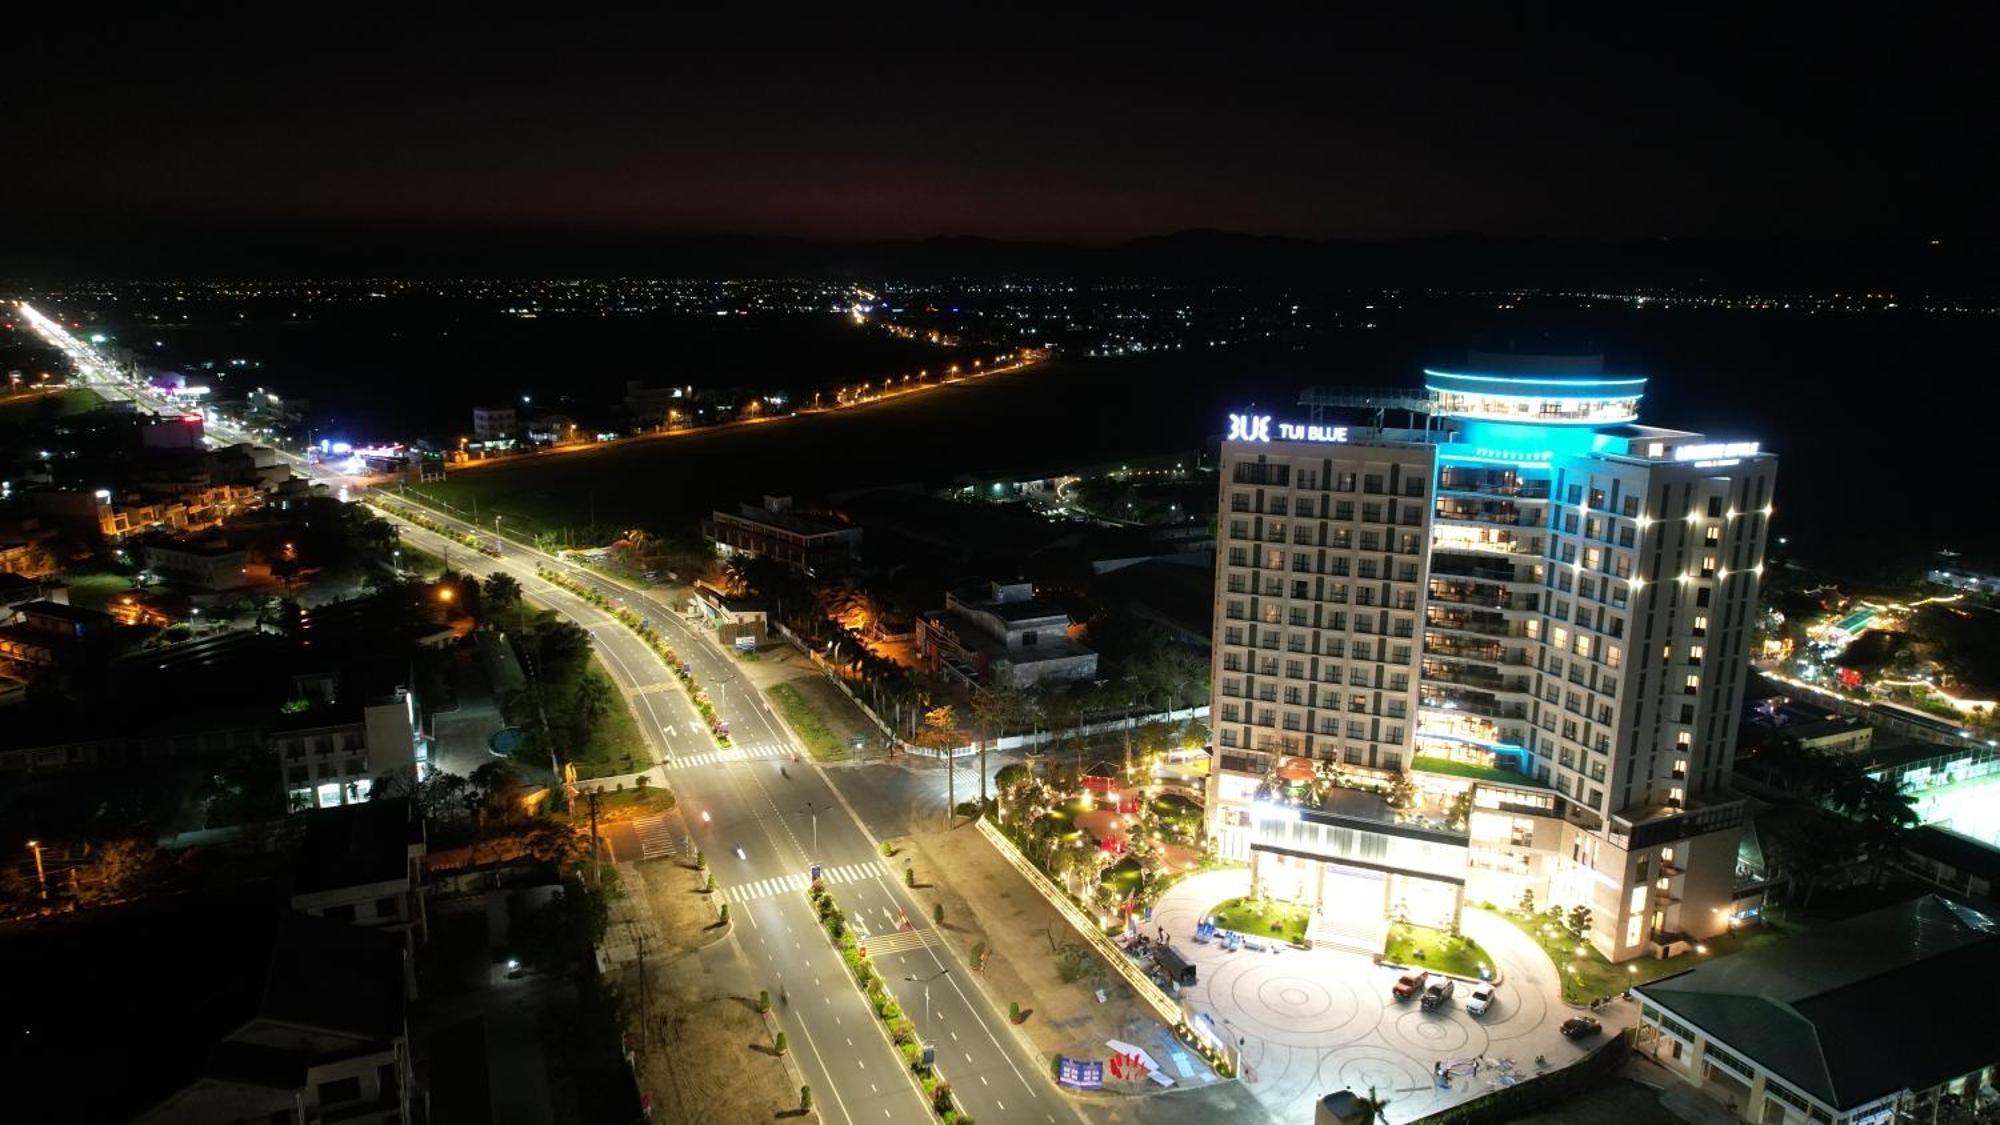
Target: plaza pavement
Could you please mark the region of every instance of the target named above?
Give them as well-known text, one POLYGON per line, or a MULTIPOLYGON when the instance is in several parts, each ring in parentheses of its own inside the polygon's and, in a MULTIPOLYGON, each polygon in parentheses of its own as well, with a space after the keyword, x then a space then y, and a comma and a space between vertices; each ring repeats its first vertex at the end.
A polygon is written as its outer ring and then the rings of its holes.
MULTIPOLYGON (((1464 1010, 1466 985, 1440 1010, 1426 1012, 1414 1001, 1398 1003, 1389 993, 1398 972, 1358 954, 1284 947, 1282 952, 1224 951, 1218 942, 1197 944, 1190 939, 1201 917, 1218 903, 1249 893, 1248 870, 1234 869, 1196 875, 1170 888, 1154 911, 1153 925, 1165 928, 1175 949, 1197 967, 1198 983, 1183 990, 1194 1012, 1211 1016, 1219 1033, 1241 1041, 1245 1085, 1275 1121, 1309 1121, 1317 1098, 1345 1087, 1365 1094, 1371 1087, 1390 1102, 1385 1119, 1403 1123, 1467 1100, 1518 1077, 1532 1079, 1536 1055, 1545 1055, 1552 1070, 1579 1058, 1596 1039, 1575 1043, 1562 1038, 1557 1027, 1574 1012, 1563 1003, 1555 967, 1534 943, 1505 920, 1468 907, 1460 924, 1493 958, 1502 974, 1494 1006, 1481 1018, 1464 1010), (1433 1069, 1440 1062, 1460 1070, 1448 1089, 1438 1085, 1433 1069), (1475 1058, 1484 1059, 1476 1076, 1468 1072, 1475 1058), (1501 1064, 1511 1058, 1512 1074, 1501 1064)), ((1609 1036, 1631 1020, 1631 1005, 1621 1002, 1598 1013, 1609 1036)))

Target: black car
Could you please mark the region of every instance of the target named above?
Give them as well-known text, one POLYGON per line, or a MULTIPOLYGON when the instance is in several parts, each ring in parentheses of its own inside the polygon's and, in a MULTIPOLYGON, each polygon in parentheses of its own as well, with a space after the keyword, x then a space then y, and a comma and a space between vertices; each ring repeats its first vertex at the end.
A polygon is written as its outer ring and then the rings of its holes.
POLYGON ((1601 1031, 1601 1024, 1596 1018, 1588 1016, 1576 1016, 1563 1021, 1559 1029, 1563 1036, 1574 1039, 1595 1035, 1601 1031))

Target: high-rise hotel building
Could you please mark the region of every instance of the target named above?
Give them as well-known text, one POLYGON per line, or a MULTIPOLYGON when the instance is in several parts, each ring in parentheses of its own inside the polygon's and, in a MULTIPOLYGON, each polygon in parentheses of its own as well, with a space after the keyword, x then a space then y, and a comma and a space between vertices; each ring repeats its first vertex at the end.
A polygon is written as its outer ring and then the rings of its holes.
POLYGON ((1729 926, 1742 806, 1727 790, 1772 502, 1775 459, 1755 445, 1637 424, 1646 379, 1604 374, 1599 358, 1473 354, 1464 369, 1428 370, 1423 391, 1306 395, 1307 418, 1233 415, 1221 455, 1209 824, 1223 855, 1254 861, 1260 880, 1318 903, 1322 914, 1397 914, 1442 921, 1469 901, 1591 907, 1591 943, 1612 960, 1674 951, 1729 926), (1407 810, 1366 792, 1405 772, 1422 799, 1407 810), (1341 426, 1322 417, 1327 406, 1371 408, 1375 426, 1341 426), (1411 429, 1381 427, 1385 408, 1410 412, 1411 429))

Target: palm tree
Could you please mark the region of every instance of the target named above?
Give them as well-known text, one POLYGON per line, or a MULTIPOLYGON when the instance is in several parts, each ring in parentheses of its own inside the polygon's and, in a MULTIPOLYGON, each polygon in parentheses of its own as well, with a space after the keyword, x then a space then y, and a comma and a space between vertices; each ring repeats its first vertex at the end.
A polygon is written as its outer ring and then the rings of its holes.
POLYGON ((579 741, 586 737, 608 713, 613 701, 613 688, 600 676, 593 673, 582 676, 577 683, 573 700, 573 714, 579 729, 579 741))

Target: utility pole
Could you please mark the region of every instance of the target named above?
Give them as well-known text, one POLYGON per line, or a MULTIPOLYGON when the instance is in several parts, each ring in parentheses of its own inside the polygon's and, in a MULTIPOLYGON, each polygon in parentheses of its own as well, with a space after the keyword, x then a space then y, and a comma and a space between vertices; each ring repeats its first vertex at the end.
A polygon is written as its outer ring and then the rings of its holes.
POLYGON ((592 887, 601 887, 601 867, 600 844, 598 825, 599 799, 599 791, 594 789, 587 792, 587 799, 590 822, 591 854, 592 862, 592 887))
POLYGON ((641 1016, 642 1050, 649 1050, 650 1042, 650 1008, 648 998, 648 984, 646 968, 646 938, 634 923, 627 922, 632 927, 638 959, 639 978, 641 997, 641 1016))

